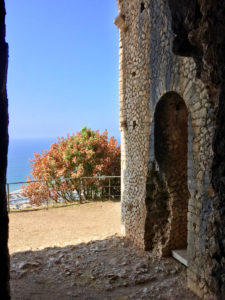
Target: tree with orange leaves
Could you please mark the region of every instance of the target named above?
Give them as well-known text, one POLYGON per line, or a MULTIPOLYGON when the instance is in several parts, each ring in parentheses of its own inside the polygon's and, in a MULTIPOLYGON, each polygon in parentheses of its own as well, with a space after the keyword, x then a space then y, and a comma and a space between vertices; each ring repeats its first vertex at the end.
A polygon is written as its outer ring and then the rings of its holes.
MULTIPOLYGON (((108 134, 107 130, 102 134, 96 131, 83 127, 82 130, 75 135, 67 136, 67 138, 58 138, 58 143, 53 143, 48 151, 42 151, 41 154, 35 153, 35 157, 32 161, 31 172, 33 179, 37 182, 30 182, 23 189, 23 195, 30 199, 30 203, 40 205, 50 199, 56 202, 60 201, 71 202, 75 200, 78 194, 80 198, 90 192, 96 194, 100 186, 100 182, 96 183, 93 179, 87 179, 84 186, 81 180, 82 177, 89 177, 102 175, 107 176, 113 176, 120 175, 120 147, 114 137, 108 138, 108 134)), ((32 179, 28 176, 28 182, 32 179)))

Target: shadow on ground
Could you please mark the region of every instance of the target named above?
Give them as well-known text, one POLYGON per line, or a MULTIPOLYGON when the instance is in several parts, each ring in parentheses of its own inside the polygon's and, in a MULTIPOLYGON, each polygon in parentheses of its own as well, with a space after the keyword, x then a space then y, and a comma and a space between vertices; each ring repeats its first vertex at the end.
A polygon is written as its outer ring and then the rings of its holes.
POLYGON ((18 252, 11 255, 11 293, 12 299, 28 300, 57 299, 131 299, 188 299, 192 300, 199 299, 185 288, 186 275, 185 268, 181 265, 171 258, 160 260, 155 260, 149 256, 147 252, 142 251, 134 246, 130 241, 122 237, 117 236, 113 236, 103 240, 98 240, 85 243, 74 246, 47 248, 40 251, 32 251, 18 252))

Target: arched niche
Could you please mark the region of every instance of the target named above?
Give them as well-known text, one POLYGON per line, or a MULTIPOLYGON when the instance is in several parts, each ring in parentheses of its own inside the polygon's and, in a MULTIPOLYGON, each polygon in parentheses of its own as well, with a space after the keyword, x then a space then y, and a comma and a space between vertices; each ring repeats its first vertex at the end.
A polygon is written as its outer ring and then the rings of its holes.
POLYGON ((180 95, 174 92, 168 92, 160 99, 155 109, 154 122, 154 137, 152 140, 155 144, 149 146, 154 148, 155 163, 151 164, 149 171, 146 189, 146 202, 147 214, 145 230, 145 240, 146 250, 156 250, 162 255, 170 255, 172 249, 181 249, 187 247, 187 219, 189 192, 187 182, 188 132, 188 113, 186 105, 184 101, 180 95))

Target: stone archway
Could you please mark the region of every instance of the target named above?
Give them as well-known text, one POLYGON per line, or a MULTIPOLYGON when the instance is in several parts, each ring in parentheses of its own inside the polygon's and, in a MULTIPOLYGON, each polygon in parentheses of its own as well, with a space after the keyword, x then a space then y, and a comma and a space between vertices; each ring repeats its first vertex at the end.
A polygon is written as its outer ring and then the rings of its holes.
POLYGON ((154 149, 155 163, 150 167, 146 190, 146 205, 147 209, 146 230, 145 239, 146 237, 146 250, 155 250, 162 255, 169 255, 173 249, 181 249, 187 247, 187 219, 189 192, 187 182, 187 167, 188 145, 188 113, 186 105, 183 99, 176 92, 168 92, 161 98, 156 107, 154 121, 154 149))

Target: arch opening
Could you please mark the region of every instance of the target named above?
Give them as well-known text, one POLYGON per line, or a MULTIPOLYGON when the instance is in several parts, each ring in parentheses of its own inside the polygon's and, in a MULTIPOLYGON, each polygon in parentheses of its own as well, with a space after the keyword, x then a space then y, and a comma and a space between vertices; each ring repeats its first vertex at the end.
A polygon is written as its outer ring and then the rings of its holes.
POLYGON ((156 107, 154 119, 154 139, 154 151, 155 163, 150 167, 148 177, 146 189, 146 205, 147 211, 145 240, 146 250, 155 250, 163 255, 170 255, 172 249, 182 249, 187 247, 187 218, 189 194, 187 180, 188 173, 187 169, 188 147, 188 113, 186 105, 181 96, 174 92, 168 92, 161 98, 156 107))

